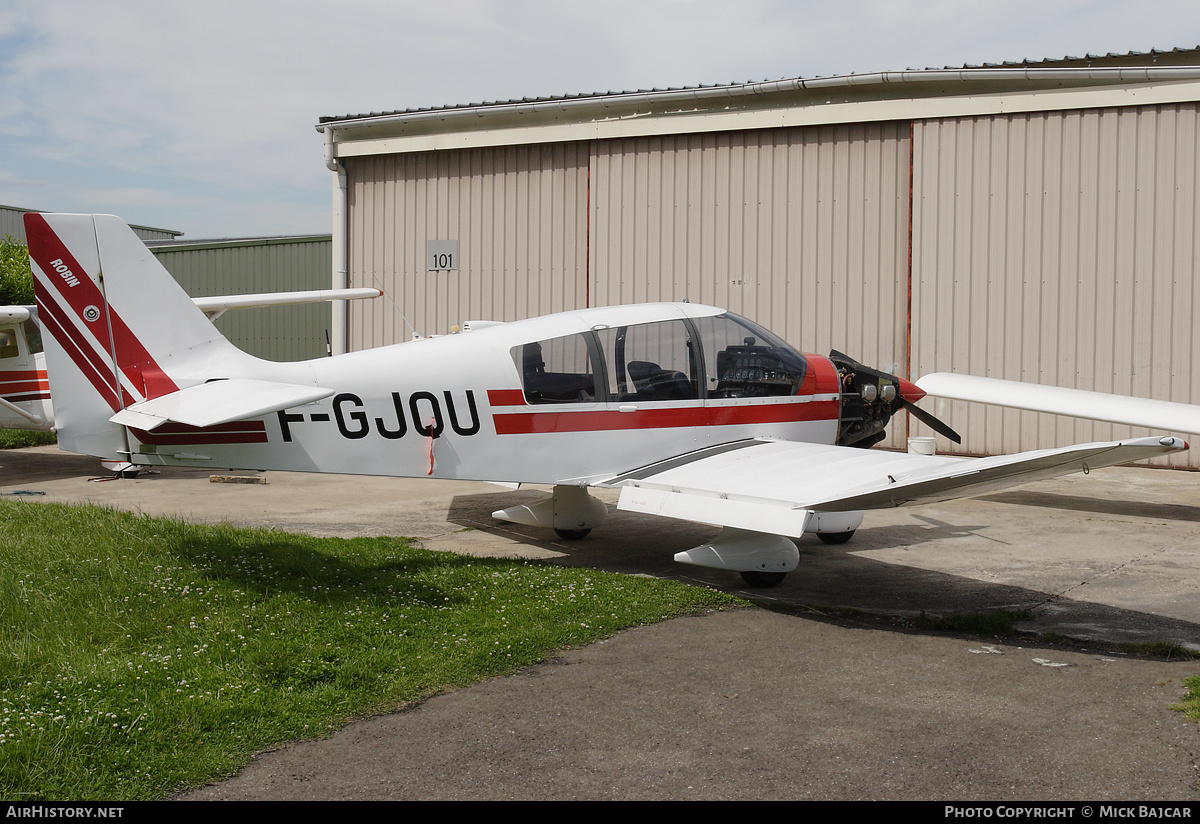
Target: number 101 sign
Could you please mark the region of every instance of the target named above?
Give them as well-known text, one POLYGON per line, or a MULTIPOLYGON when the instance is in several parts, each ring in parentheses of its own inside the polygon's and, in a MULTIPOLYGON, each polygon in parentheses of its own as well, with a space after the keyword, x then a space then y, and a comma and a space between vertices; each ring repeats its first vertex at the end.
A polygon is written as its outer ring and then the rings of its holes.
POLYGON ((458 270, 458 240, 427 240, 427 267, 429 271, 446 270, 458 270))

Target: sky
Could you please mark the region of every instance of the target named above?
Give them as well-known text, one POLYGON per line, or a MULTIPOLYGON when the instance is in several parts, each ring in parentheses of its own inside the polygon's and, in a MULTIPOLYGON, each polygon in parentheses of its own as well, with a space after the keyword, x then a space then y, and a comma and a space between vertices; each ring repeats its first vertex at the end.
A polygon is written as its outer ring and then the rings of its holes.
POLYGON ((0 0, 0 204, 41 210, 114 213, 131 223, 180 230, 189 239, 331 232, 331 173, 324 166, 319 117, 580 93, 744 82, 1200 46, 1200 4, 1190 0, 1006 0, 1002 3, 937 0, 724 0, 606 0, 605 4, 546 0, 202 0, 0 0))

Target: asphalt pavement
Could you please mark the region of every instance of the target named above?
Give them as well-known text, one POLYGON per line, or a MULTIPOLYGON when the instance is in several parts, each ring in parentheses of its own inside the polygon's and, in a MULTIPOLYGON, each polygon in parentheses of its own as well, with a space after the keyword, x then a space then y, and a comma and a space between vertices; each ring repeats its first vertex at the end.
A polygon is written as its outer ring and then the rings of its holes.
POLYGON ((352 724, 332 737, 262 754, 236 778, 182 796, 191 799, 730 799, 1200 800, 1200 727, 1171 710, 1200 662, 1142 660, 1120 652, 1115 642, 1169 640, 1200 649, 1200 473, 1116 467, 968 501, 871 513, 850 544, 833 547, 802 538, 800 568, 775 590, 746 591, 736 575, 674 564, 670 556, 716 535, 713 528, 618 512, 584 541, 564 543, 548 531, 492 522, 489 512, 546 494, 476 483, 271 473, 255 484, 211 483, 209 470, 168 470, 134 479, 103 481, 96 461, 48 447, 0 452, 0 497, 39 501, 90 501, 148 513, 342 536, 390 534, 417 537, 428 548, 482 555, 541 558, 628 573, 669 577, 755 597, 788 612, 757 608, 678 619, 630 631, 511 676, 432 698, 418 706, 352 724), (915 630, 913 616, 1027 609, 1026 634, 999 639, 966 638, 915 630), (1047 645, 1045 632, 1074 640, 1047 645))

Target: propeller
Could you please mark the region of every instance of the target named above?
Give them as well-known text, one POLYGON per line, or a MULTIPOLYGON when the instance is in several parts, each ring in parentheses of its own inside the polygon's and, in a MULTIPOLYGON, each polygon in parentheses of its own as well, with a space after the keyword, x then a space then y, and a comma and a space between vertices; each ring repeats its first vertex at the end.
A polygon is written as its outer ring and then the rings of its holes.
POLYGON ((838 370, 842 391, 842 404, 838 437, 838 444, 868 448, 884 438, 886 425, 893 415, 904 409, 930 428, 955 443, 961 443, 961 437, 949 426, 916 404, 926 393, 908 380, 868 367, 840 352, 831 349, 829 357, 838 370))
POLYGON ((961 436, 954 430, 931 413, 919 407, 907 398, 904 398, 904 408, 917 419, 933 430, 957 444, 961 444, 961 436))

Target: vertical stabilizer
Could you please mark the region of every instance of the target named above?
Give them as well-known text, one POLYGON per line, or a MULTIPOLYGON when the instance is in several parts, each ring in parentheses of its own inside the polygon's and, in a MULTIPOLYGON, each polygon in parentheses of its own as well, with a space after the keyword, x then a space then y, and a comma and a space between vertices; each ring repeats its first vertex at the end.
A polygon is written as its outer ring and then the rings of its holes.
POLYGON ((67 450, 116 459, 128 450, 123 427, 109 422, 110 416, 135 403, 169 394, 196 381, 191 376, 223 358, 242 354, 222 336, 127 225, 112 215, 29 214, 24 217, 41 323, 46 334, 46 355, 60 443, 67 450))

